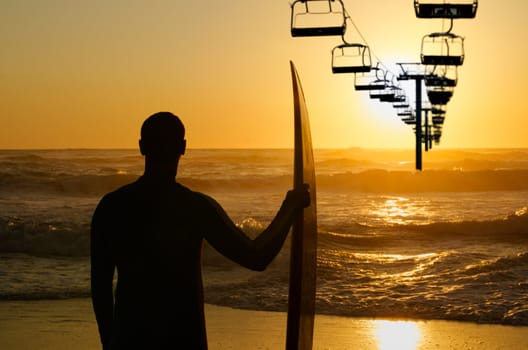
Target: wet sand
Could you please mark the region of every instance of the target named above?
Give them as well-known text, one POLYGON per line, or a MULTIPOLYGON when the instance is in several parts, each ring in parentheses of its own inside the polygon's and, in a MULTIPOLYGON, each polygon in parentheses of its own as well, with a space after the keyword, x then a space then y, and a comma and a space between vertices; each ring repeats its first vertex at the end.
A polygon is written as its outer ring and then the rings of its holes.
MULTIPOLYGON (((337 317, 333 316, 317 315, 315 320, 314 341, 314 350, 346 349, 371 350, 439 350, 447 349, 466 350, 513 350, 528 349, 528 327, 477 324, 464 322, 442 321, 414 321, 337 317)), ((68 300, 22 301, 0 301, 0 349, 11 350, 72 350, 91 350, 100 349, 97 328, 89 299, 72 299, 68 300)), ((284 349, 285 337, 286 314, 282 312, 268 312, 241 310, 211 305, 206 305, 206 311, 209 346, 210 350, 233 349, 284 349)))

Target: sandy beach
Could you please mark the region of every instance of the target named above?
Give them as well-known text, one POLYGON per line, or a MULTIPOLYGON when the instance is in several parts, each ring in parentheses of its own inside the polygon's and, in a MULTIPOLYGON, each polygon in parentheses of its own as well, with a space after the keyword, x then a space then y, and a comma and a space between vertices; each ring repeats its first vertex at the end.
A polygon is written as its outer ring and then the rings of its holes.
MULTIPOLYGON (((447 349, 468 350, 472 349, 485 350, 515 350, 528 349, 528 327, 522 327, 495 325, 481 325, 472 323, 445 321, 414 321, 352 318, 317 315, 315 320, 314 343, 314 350, 347 349, 378 350, 430 350, 447 349)), ((50 350, 92 350, 99 349, 97 330, 89 299, 72 299, 68 300, 22 301, 0 301, 0 349, 13 350, 33 349, 50 350)), ((206 310, 209 343, 212 350, 229 349, 271 349, 284 349, 286 316, 284 312, 267 312, 243 310, 207 305, 206 310)))

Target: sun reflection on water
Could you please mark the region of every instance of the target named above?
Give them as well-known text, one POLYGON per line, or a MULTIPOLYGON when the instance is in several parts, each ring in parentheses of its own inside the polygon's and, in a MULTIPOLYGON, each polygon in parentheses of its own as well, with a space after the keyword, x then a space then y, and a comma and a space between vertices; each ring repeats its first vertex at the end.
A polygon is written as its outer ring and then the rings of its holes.
POLYGON ((407 198, 399 197, 393 197, 385 200, 385 201, 378 209, 373 211, 373 215, 374 214, 380 217, 383 217, 385 222, 395 224, 401 224, 406 222, 406 217, 412 215, 406 207, 407 198))
POLYGON ((374 327, 373 332, 378 345, 378 350, 417 350, 422 337, 422 333, 416 322, 408 321, 399 321, 377 320, 374 323, 374 327))
POLYGON ((386 224, 410 224, 415 223, 419 219, 421 223, 431 215, 427 209, 427 204, 429 201, 425 199, 413 199, 397 196, 384 197, 383 201, 375 203, 375 208, 370 211, 370 215, 372 215, 380 221, 386 224))

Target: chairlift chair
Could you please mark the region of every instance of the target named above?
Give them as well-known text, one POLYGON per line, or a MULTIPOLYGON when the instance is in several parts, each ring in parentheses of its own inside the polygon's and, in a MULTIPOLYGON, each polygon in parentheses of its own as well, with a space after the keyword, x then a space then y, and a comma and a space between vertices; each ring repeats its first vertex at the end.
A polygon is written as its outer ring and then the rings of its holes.
POLYGON ((407 101, 407 97, 404 90, 400 88, 399 87, 395 97, 395 103, 404 103, 407 101))
POLYGON ((374 90, 370 92, 370 98, 376 98, 383 102, 393 102, 397 91, 402 89, 395 83, 396 78, 392 72, 388 71, 383 71, 383 80, 386 87, 382 90, 374 90))
POLYGON ((403 92, 401 88, 397 86, 393 85, 389 85, 384 91, 385 93, 380 96, 379 100, 382 102, 387 102, 394 103, 400 101, 400 96, 401 96, 403 92))
POLYGON ((381 97, 384 93, 384 89, 382 90, 371 90, 369 94, 369 97, 372 99, 380 99, 381 97))
POLYGON ((370 79, 372 78, 361 74, 355 74, 355 90, 360 91, 382 90, 386 88, 386 83, 384 80, 374 79, 370 79))
POLYGON ((346 18, 344 5, 342 0, 295 0, 291 5, 291 33, 292 37, 334 36, 343 36, 346 30, 346 18))
POLYGON ((463 64, 464 58, 464 38, 455 34, 447 32, 448 33, 432 33, 423 37, 421 47, 421 62, 425 65, 430 65, 459 66, 463 64))
POLYGON ((393 101, 391 102, 395 103, 393 104, 400 103, 402 104, 407 102, 407 97, 405 93, 405 90, 400 87, 397 87, 395 97, 393 101))
POLYGON ((444 65, 439 66, 435 65, 433 66, 426 66, 426 72, 424 82, 426 86, 433 86, 456 87, 458 80, 458 66, 444 65))
POLYGON ((395 92, 391 91, 384 91, 386 92, 379 97, 380 102, 394 102, 395 96, 395 92))
POLYGON ((446 113, 446 109, 445 105, 433 105, 430 111, 433 116, 436 115, 445 115, 446 113))
POLYGON ((426 76, 425 77, 425 86, 436 86, 451 87, 455 87, 457 84, 457 80, 449 78, 444 76, 432 75, 428 75, 426 76))
POLYGON ((407 118, 402 118, 402 120, 405 124, 410 125, 415 125, 416 123, 416 119, 413 117, 409 117, 407 118))
POLYGON ((354 86, 355 90, 360 91, 381 90, 385 88, 386 86, 384 78, 385 72, 379 67, 379 63, 377 63, 376 66, 371 67, 370 72, 359 72, 354 74, 354 86))
POLYGON ((376 85, 376 88, 369 89, 369 97, 372 99, 379 99, 386 93, 385 89, 386 90, 390 83, 388 80, 383 79, 379 79, 371 83, 372 85, 376 85))
POLYGON ((400 95, 404 94, 403 90, 396 81, 397 80, 393 73, 387 70, 384 75, 384 79, 387 83, 386 84, 386 88, 379 93, 378 98, 381 102, 388 102, 393 103, 398 101, 400 95))
POLYGON ((357 43, 344 43, 337 46, 332 49, 332 73, 366 73, 370 72, 372 65, 369 46, 357 43))
POLYGON ((427 90, 427 94, 429 101, 432 105, 446 105, 450 100, 454 92, 454 88, 444 87, 434 87, 432 88, 428 88, 427 90))
MULTIPOLYGON (((384 90, 386 86, 385 82, 381 80, 375 80, 365 84, 359 83, 356 79, 355 86, 355 90, 362 91, 384 90)), ((356 77, 357 79, 357 75, 356 73, 356 77)))
POLYGON ((414 0, 414 5, 415 13, 417 18, 446 18, 450 19, 471 18, 475 18, 478 5, 478 0, 449 0, 449 2, 437 0, 414 0))
POLYGON ((432 135, 434 141, 437 146, 440 142, 441 136, 442 136, 442 132, 441 128, 439 128, 435 127, 435 128, 432 135))
POLYGON ((397 116, 404 117, 409 117, 413 116, 413 114, 411 110, 410 109, 406 109, 408 110, 401 111, 397 113, 397 116))
POLYGON ((443 125, 445 118, 446 113, 446 109, 445 105, 436 105, 431 108, 432 117, 431 118, 434 127, 440 127, 443 125))
POLYGON ((393 85, 389 84, 388 84, 386 88, 383 90, 379 91, 379 93, 377 97, 380 101, 381 102, 388 102, 395 98, 395 90, 393 85))
POLYGON ((407 99, 406 95, 402 92, 399 92, 398 94, 397 92, 392 102, 393 104, 393 108, 399 109, 401 108, 405 108, 409 107, 409 104, 407 103, 407 99))
POLYGON ((393 108, 398 109, 402 109, 409 108, 410 106, 406 101, 405 99, 405 102, 401 102, 401 103, 398 102, 393 104, 393 108))
POLYGON ((443 125, 445 118, 445 116, 441 115, 434 115, 432 118, 432 122, 434 126, 443 125))

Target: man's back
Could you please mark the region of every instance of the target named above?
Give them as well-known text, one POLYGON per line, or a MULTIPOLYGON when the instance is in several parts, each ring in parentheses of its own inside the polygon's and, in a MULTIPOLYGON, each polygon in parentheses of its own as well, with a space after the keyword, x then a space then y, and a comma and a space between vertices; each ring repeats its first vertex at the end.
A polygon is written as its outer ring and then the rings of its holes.
POLYGON ((196 348, 201 348, 206 344, 204 322, 200 256, 203 236, 200 215, 206 215, 208 211, 203 197, 175 183, 160 185, 142 178, 137 181, 105 196, 98 207, 94 216, 93 225, 99 252, 107 256, 117 268, 119 278, 116 290, 113 339, 119 343, 152 345, 158 342, 189 345, 191 341, 201 340, 202 344, 196 344, 196 348))

